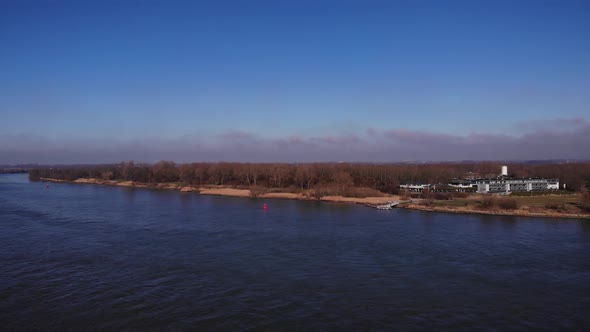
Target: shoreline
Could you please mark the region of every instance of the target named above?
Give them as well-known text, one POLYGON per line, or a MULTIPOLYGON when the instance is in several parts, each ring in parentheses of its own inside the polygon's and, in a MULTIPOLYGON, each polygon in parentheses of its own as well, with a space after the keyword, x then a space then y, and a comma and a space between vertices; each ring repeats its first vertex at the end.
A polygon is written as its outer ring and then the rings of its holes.
POLYGON ((197 193, 203 195, 225 196, 232 197, 272 199, 306 200, 311 201, 321 201, 339 203, 346 203, 361 204, 369 206, 384 204, 395 200, 399 200, 399 196, 385 194, 381 197, 367 197, 361 198, 338 196, 324 196, 318 199, 304 193, 272 192, 254 195, 250 189, 243 189, 227 187, 198 186, 170 183, 160 183, 148 184, 129 181, 100 180, 92 178, 82 178, 72 181, 63 180, 48 178, 40 178, 39 181, 44 181, 58 183, 103 185, 142 189, 170 190, 179 191, 185 193, 197 193))
POLYGON ((530 217, 540 218, 563 219, 590 219, 590 215, 586 214, 562 213, 553 211, 539 212, 535 212, 521 209, 509 210, 491 210, 469 209, 454 209, 446 207, 436 207, 413 204, 409 204, 399 207, 414 210, 428 212, 442 213, 463 214, 485 215, 496 216, 530 217))
POLYGON ((250 189, 242 189, 227 187, 220 187, 202 186, 198 187, 175 183, 162 183, 148 184, 129 181, 100 180, 92 178, 81 178, 71 181, 48 178, 41 178, 37 181, 44 181, 57 183, 88 184, 114 186, 142 189, 173 190, 185 193, 197 193, 203 195, 209 195, 248 198, 300 200, 353 204, 360 204, 371 207, 397 200, 402 202, 398 205, 398 208, 428 212, 501 216, 530 217, 559 219, 557 218, 578 219, 590 219, 590 214, 566 213, 544 209, 543 211, 529 211, 527 206, 512 210, 485 210, 461 207, 438 206, 428 206, 416 204, 410 201, 401 201, 400 196, 394 195, 388 195, 380 197, 369 197, 361 198, 338 196, 324 196, 319 198, 315 198, 305 193, 271 192, 262 194, 254 195, 250 189))

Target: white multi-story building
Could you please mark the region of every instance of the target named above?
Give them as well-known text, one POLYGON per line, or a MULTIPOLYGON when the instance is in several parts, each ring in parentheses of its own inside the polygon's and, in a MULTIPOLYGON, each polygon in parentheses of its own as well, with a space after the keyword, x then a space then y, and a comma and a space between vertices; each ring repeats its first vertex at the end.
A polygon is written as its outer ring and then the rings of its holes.
POLYGON ((476 187, 475 181, 473 180, 470 181, 466 180, 454 180, 448 183, 448 187, 460 189, 470 189, 474 187, 476 187))
MULTIPOLYGON (((469 191, 476 190, 480 193, 504 193, 530 191, 536 191, 559 190, 559 179, 529 178, 513 178, 508 176, 508 166, 502 166, 500 174, 493 178, 493 173, 489 178, 469 179, 462 179, 464 180, 455 179, 451 181, 446 185, 418 184, 404 184, 400 185, 400 189, 419 192, 426 190, 441 191, 469 191)), ((468 173, 471 175, 476 173, 468 173)))
POLYGON ((480 179, 476 180, 477 187, 477 191, 483 193, 517 192, 518 191, 534 191, 555 190, 559 189, 559 179, 546 179, 524 178, 499 178, 495 179, 480 179))
POLYGON ((430 184, 403 184, 399 186, 401 190, 402 189, 403 189, 411 191, 419 191, 428 190, 432 187, 431 186, 430 184))
POLYGON ((508 177, 508 170, 507 166, 502 166, 500 175, 496 178, 478 179, 474 181, 478 192, 483 193, 503 193, 529 191, 534 191, 559 190, 559 179, 527 178, 514 178, 508 177))

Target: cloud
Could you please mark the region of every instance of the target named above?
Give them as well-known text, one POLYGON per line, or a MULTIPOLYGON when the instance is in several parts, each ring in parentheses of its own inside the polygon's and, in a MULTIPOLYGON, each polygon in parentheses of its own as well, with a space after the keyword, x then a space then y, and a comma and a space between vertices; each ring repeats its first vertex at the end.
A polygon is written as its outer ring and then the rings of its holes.
POLYGON ((364 143, 359 137, 355 135, 350 134, 348 135, 328 135, 316 137, 312 137, 308 140, 321 144, 334 145, 342 145, 355 144, 364 143))
POLYGON ((223 141, 230 142, 235 142, 252 141, 256 140, 257 136, 255 134, 243 131, 236 130, 232 130, 232 131, 225 132, 217 136, 223 141))
POLYGON ((579 117, 574 118, 557 118, 549 120, 532 120, 525 122, 519 122, 515 124, 514 129, 519 130, 523 130, 527 132, 537 132, 541 131, 546 132, 550 132, 554 131, 559 132, 577 130, 585 128, 590 127, 590 122, 586 119, 579 117))
POLYGON ((401 129, 393 129, 384 131, 382 135, 386 138, 390 140, 398 143, 411 144, 429 144, 433 142, 441 141, 445 141, 450 142, 462 140, 463 138, 458 136, 454 136, 446 134, 432 133, 420 131, 413 131, 401 129))
POLYGON ((367 136, 372 137, 378 136, 377 135, 378 131, 374 128, 370 127, 366 129, 366 132, 367 136))
POLYGON ((94 139, 53 139, 40 136, 22 135, 0 135, 0 164, 35 163, 103 163, 130 160, 153 162, 159 160, 174 160, 180 162, 201 161, 284 162, 346 161, 355 162, 391 162, 411 160, 434 161, 474 160, 580 159, 587 158, 590 150, 590 122, 583 118, 559 118, 552 121, 535 121, 514 125, 520 135, 495 134, 476 132, 459 135, 394 128, 385 130, 370 128, 361 129, 356 133, 314 135, 310 136, 290 135, 283 137, 267 137, 263 134, 237 130, 232 130, 211 136, 188 136, 171 139, 145 138, 136 140, 94 139))

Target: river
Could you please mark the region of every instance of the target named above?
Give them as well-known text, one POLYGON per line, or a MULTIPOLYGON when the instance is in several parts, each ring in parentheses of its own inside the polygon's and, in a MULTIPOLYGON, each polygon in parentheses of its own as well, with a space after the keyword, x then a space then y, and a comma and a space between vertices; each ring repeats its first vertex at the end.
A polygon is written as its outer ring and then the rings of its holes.
POLYGON ((577 330, 590 328, 590 225, 589 221, 432 213, 399 209, 382 211, 361 206, 319 202, 202 196, 198 194, 89 185, 29 182, 26 174, 0 174, 0 322, 4 330, 122 330, 467 330, 577 330))

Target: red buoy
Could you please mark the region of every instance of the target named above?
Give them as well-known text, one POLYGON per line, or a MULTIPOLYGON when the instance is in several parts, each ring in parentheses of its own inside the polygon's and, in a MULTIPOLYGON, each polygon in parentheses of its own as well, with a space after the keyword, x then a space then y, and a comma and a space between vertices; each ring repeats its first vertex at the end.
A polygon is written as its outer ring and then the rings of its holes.
POLYGON ((266 203, 263 204, 263 209, 266 210, 268 209, 268 207, 266 203))

